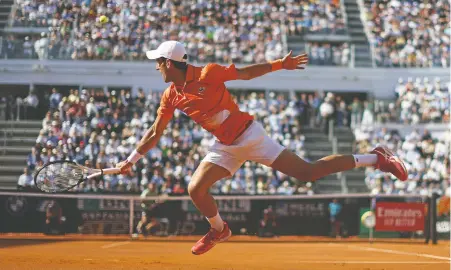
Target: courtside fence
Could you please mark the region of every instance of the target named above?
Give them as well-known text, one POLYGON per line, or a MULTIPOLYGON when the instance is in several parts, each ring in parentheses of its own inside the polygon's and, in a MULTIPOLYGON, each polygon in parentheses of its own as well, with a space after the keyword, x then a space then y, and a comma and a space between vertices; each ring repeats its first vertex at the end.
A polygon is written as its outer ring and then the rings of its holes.
MULTIPOLYGON (((438 238, 449 239, 449 224, 440 223, 439 235, 437 232, 437 204, 440 200, 437 196, 397 195, 341 194, 330 195, 256 196, 219 196, 215 197, 221 215, 229 224, 234 234, 261 235, 262 221, 269 215, 275 217, 269 221, 275 221, 275 226, 271 228, 276 235, 317 236, 331 236, 335 226, 329 210, 329 205, 335 198, 341 206, 341 212, 336 218, 340 225, 339 232, 344 237, 359 237, 363 239, 399 238, 422 239, 436 243, 438 238), (371 210, 377 223, 374 228, 366 228, 362 222, 362 215, 371 210)), ((0 192, 0 233, 42 233, 46 224, 46 210, 50 204, 59 206, 64 221, 63 232, 84 234, 137 235, 136 226, 141 219, 143 211, 141 205, 143 199, 138 196, 75 194, 59 194, 0 192)), ((146 197, 145 202, 159 201, 158 211, 153 212, 161 223, 155 234, 163 236, 168 235, 203 235, 209 228, 207 221, 196 209, 187 195, 181 197, 146 197)), ((449 221, 449 210, 448 216, 443 219, 449 221)))

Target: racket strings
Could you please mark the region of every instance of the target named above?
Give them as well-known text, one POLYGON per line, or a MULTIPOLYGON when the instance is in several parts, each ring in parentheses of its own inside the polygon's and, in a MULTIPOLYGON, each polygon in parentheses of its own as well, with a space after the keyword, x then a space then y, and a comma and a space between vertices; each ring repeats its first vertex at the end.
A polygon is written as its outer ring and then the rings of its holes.
POLYGON ((49 191, 53 192, 62 191, 66 190, 78 184, 78 183, 84 176, 84 170, 80 167, 75 164, 67 163, 55 163, 57 164, 52 164, 45 167, 40 170, 36 178, 36 183, 39 188, 45 191, 49 191))

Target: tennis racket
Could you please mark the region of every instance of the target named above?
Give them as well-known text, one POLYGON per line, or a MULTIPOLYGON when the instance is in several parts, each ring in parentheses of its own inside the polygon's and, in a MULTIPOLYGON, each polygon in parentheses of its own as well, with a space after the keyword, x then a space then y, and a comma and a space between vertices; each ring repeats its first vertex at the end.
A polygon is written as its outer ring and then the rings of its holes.
POLYGON ((71 161, 62 160, 48 163, 38 170, 35 175, 34 180, 36 187, 44 192, 53 193, 68 191, 86 180, 107 174, 116 174, 120 173, 120 168, 98 169, 94 169, 83 166, 71 161))

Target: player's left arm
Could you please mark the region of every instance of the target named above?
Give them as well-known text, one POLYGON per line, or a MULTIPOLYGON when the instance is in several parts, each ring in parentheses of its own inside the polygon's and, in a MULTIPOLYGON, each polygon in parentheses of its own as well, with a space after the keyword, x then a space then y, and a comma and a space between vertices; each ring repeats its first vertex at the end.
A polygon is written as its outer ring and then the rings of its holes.
POLYGON ((308 62, 308 54, 303 54, 295 56, 292 56, 292 50, 282 59, 280 59, 266 63, 250 65, 245 67, 236 69, 237 73, 237 80, 248 80, 256 78, 264 75, 271 72, 283 69, 288 70, 305 69, 305 66, 308 62))

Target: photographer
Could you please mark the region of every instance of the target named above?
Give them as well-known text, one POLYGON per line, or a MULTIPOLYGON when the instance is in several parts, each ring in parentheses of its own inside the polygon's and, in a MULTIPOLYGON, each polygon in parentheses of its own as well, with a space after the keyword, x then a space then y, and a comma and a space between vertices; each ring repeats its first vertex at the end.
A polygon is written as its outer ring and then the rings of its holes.
POLYGON ((62 210, 61 208, 56 201, 53 200, 47 205, 46 210, 46 218, 45 225, 44 234, 49 235, 63 235, 64 233, 63 228, 63 224, 65 219, 66 218, 62 216, 62 210))
POLYGON ((259 227, 259 231, 258 233, 259 237, 275 237, 276 235, 276 228, 277 226, 275 214, 273 211, 272 206, 269 206, 268 208, 263 211, 263 218, 260 222, 259 227))

